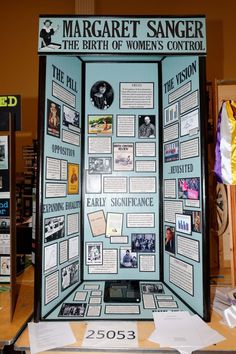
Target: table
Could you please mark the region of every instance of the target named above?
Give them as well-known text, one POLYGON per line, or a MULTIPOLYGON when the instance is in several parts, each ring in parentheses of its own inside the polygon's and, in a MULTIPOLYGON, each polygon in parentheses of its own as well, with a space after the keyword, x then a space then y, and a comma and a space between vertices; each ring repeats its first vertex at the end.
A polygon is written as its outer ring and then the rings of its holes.
MULTIPOLYGON (((203 353, 206 351, 227 351, 232 350, 236 351, 236 328, 231 329, 228 327, 220 323, 221 317, 213 311, 211 321, 208 325, 223 335, 227 339, 217 344, 200 351, 203 353)), ((154 321, 138 321, 139 348, 131 349, 121 349, 117 350, 118 353, 131 351, 132 352, 138 353, 138 352, 142 353, 146 351, 149 352, 163 351, 163 348, 160 349, 159 345, 148 340, 149 335, 151 334, 154 329, 154 321)), ((87 322, 74 322, 70 322, 73 332, 76 338, 76 343, 62 348, 57 348, 53 350, 53 354, 64 354, 74 352, 80 352, 80 354, 91 352, 95 352, 97 354, 103 353, 105 352, 101 349, 98 350, 90 348, 85 348, 81 347, 82 342, 86 329, 87 322)), ((28 354, 30 349, 29 341, 28 328, 26 328, 20 336, 14 345, 14 349, 18 351, 24 351, 28 354)), ((106 353, 112 352, 113 354, 116 350, 111 348, 110 350, 106 349, 106 353)), ((166 349, 165 353, 169 351, 172 352, 174 351, 166 349)))
POLYGON ((15 309, 14 314, 12 321, 11 322, 10 315, 10 291, 0 293, 0 350, 6 345, 12 345, 25 327, 27 323, 31 318, 33 313, 34 291, 34 267, 29 265, 21 275, 17 277, 17 281, 16 283, 18 295, 15 309))

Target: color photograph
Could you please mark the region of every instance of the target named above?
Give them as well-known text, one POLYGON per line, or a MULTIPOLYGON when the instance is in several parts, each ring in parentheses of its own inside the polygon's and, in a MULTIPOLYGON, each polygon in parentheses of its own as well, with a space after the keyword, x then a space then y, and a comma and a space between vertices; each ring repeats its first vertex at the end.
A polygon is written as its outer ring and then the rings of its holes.
POLYGON ((113 116, 111 115, 89 115, 88 118, 88 127, 89 125, 88 133, 91 134, 101 134, 105 135, 108 134, 112 134, 113 122, 113 116))
POLYGON ((186 199, 199 200, 200 198, 200 178, 198 177, 195 177, 191 178, 184 178, 178 179, 178 198, 181 199, 186 199))

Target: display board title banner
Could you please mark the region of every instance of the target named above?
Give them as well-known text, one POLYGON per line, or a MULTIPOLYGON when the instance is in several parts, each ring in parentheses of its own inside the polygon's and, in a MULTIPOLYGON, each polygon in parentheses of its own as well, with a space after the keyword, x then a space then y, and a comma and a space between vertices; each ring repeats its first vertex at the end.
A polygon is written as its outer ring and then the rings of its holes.
POLYGON ((79 16, 67 17, 60 17, 50 16, 48 17, 40 17, 39 22, 39 45, 38 50, 39 54, 52 53, 104 54, 109 53, 115 53, 124 54, 132 52, 138 54, 206 54, 206 32, 205 17, 201 16, 197 17, 95 17, 83 17, 79 16))

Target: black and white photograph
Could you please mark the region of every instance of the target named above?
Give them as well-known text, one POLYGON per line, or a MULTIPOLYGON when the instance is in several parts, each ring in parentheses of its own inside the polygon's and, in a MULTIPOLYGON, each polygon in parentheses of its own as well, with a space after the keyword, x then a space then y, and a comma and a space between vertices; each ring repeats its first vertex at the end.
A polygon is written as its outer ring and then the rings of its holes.
POLYGON ((61 289, 64 290, 66 289, 70 286, 78 282, 79 278, 79 265, 77 260, 76 262, 72 263, 65 267, 61 269, 61 289))
POLYGON ((114 165, 114 171, 133 171, 134 169, 134 145, 131 143, 114 143, 113 145, 114 165))
POLYGON ((0 259, 0 275, 10 275, 10 256, 1 256, 0 259))
POLYGON ((104 110, 110 108, 113 102, 114 96, 113 88, 111 86, 108 82, 104 81, 98 81, 91 87, 90 96, 91 102, 93 106, 99 109, 104 110))
POLYGON ((156 119, 155 115, 139 115, 138 117, 139 125, 138 130, 139 128, 139 135, 138 133, 139 138, 144 138, 142 139, 151 138, 155 138, 156 136, 156 123, 155 119, 156 119))
POLYGON ((96 242, 92 243, 86 243, 86 263, 87 265, 102 264, 103 259, 102 258, 102 242, 96 242))
POLYGON ((63 303, 61 307, 60 311, 58 315, 60 317, 84 317, 87 304, 85 303, 63 303))
POLYGON ((132 251, 130 248, 121 248, 120 251, 120 268, 137 268, 138 266, 138 260, 137 253, 132 251))
POLYGON ((50 19, 46 19, 43 23, 43 25, 40 31, 41 47, 49 47, 52 49, 57 49, 61 48, 61 45, 56 43, 52 42, 52 38, 56 33, 59 29, 59 25, 54 25, 52 21, 50 19))
POLYGON ((47 102, 47 134, 59 138, 60 136, 60 128, 61 110, 61 106, 55 102, 52 101, 48 99, 47 102))
POLYGON ((156 239, 156 234, 152 233, 132 233, 131 236, 131 248, 132 252, 152 253, 155 252, 156 246, 155 247, 156 239))
POLYGON ((45 219, 44 224, 44 231, 45 229, 44 237, 45 243, 58 239, 59 239, 65 236, 65 216, 54 216, 56 217, 47 218, 45 219))
POLYGON ((4 169, 8 169, 8 137, 6 136, 0 136, 0 170, 4 169))
POLYGON ((64 105, 63 108, 63 116, 62 123, 63 125, 68 127, 72 126, 78 128, 79 128, 80 122, 80 117, 79 112, 76 111, 64 105))
POLYGON ((0 218, 0 234, 9 234, 10 232, 10 218, 0 218))
POLYGON ((142 293, 147 294, 163 294, 164 292, 163 285, 160 283, 144 283, 146 284, 142 284, 141 287, 142 293))
POLYGON ((110 157, 89 157, 89 174, 111 174, 112 172, 112 158, 110 157))

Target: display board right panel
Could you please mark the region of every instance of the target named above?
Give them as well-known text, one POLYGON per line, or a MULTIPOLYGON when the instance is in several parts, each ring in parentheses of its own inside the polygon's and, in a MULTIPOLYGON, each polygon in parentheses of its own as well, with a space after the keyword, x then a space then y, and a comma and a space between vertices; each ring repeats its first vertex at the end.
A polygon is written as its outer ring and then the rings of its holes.
POLYGON ((200 315, 205 318, 205 298, 207 294, 205 287, 205 275, 203 274, 207 256, 205 214, 205 184, 203 150, 204 142, 203 129, 205 117, 203 113, 201 97, 201 76, 200 61, 198 57, 169 57, 163 63, 163 243, 164 281, 174 291, 200 315))

